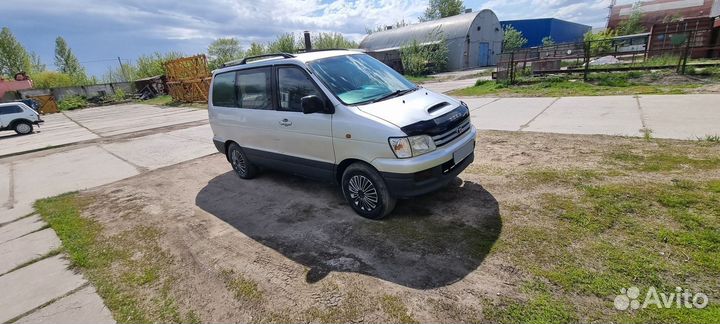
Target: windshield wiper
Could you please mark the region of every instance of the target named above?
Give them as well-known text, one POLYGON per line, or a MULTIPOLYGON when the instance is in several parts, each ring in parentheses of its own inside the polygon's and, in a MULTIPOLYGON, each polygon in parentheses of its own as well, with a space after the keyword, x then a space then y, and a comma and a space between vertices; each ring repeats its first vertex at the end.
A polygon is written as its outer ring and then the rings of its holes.
POLYGON ((397 90, 390 93, 379 98, 370 101, 369 103, 373 103, 385 100, 394 97, 398 97, 404 95, 404 94, 412 92, 418 89, 417 87, 413 88, 401 90, 397 90))

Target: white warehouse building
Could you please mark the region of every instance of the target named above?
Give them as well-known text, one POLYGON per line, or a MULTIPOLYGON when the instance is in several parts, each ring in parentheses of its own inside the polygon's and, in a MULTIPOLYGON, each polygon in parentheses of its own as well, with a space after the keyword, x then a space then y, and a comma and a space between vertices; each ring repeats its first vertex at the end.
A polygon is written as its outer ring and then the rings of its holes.
POLYGON ((400 62, 399 49, 415 39, 421 44, 430 44, 437 41, 432 36, 436 30, 441 31, 447 42, 448 48, 448 55, 447 70, 454 71, 495 65, 502 48, 503 36, 503 31, 499 21, 494 12, 488 9, 475 12, 471 12, 432 21, 424 22, 369 34, 362 41, 359 46, 369 54, 397 70, 401 71, 402 67, 400 62))

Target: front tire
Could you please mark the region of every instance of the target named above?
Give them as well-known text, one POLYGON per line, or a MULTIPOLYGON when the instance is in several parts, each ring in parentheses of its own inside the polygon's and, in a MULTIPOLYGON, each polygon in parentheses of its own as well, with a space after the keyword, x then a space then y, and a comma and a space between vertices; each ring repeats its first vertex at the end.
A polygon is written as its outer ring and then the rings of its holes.
POLYGON ((29 134, 33 132, 33 126, 31 123, 24 121, 19 121, 21 122, 17 122, 14 126, 14 130, 17 134, 21 135, 25 135, 29 134))
POLYGON ((248 160, 247 156, 240 146, 235 143, 231 143, 227 151, 227 157, 233 169, 238 176, 243 179, 252 179, 257 173, 257 168, 248 160))
POLYGON ((395 206, 396 199, 391 197, 388 189, 384 181, 378 172, 368 165, 361 163, 354 163, 347 168, 343 174, 341 186, 346 200, 357 214, 363 217, 375 220, 382 219, 391 213, 395 206))

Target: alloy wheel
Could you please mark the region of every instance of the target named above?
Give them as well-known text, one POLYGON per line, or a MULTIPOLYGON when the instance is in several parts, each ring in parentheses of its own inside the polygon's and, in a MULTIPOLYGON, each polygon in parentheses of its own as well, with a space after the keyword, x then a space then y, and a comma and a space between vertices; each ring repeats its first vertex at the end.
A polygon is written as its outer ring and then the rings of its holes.
POLYGON ((366 212, 371 212, 378 206, 378 193, 372 181, 363 175, 353 175, 348 182, 348 189, 352 203, 358 208, 366 212))

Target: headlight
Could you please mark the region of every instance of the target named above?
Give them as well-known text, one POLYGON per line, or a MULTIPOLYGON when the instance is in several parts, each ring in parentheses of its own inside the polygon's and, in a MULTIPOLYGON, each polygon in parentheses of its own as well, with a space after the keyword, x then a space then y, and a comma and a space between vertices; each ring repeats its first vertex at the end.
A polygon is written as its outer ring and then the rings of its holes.
POLYGON ((430 152, 434 151, 436 147, 432 138, 426 135, 415 136, 398 138, 389 138, 389 143, 392 150, 397 158, 408 158, 421 155, 430 152))

